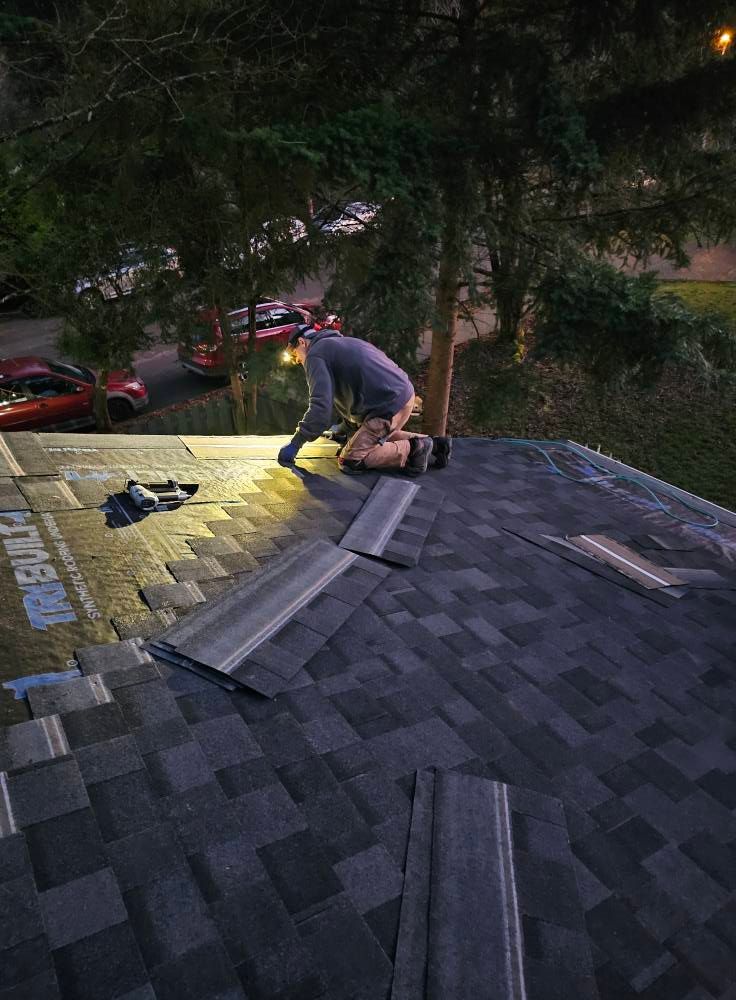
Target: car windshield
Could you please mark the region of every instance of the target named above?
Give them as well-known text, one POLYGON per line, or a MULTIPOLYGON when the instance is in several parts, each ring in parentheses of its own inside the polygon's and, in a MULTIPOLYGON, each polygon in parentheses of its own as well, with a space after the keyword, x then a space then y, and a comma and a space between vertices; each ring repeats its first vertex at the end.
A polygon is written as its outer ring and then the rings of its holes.
POLYGON ((47 361, 50 370, 57 374, 81 380, 91 384, 95 383, 95 376, 90 370, 80 366, 74 366, 51 361, 47 361))

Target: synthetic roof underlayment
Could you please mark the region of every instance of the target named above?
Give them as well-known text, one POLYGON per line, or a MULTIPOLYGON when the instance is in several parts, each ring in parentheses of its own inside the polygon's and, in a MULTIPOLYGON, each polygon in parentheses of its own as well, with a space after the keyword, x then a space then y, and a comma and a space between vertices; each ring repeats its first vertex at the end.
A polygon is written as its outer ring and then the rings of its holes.
POLYGON ((736 988, 736 518, 708 530, 671 521, 629 483, 575 484, 554 475, 536 454, 493 441, 459 440, 450 467, 415 480, 337 474, 333 445, 318 444, 292 472, 274 463, 279 440, 17 434, 0 437, 0 595, 4 679, 80 668, 77 679, 29 689, 29 706, 3 695, 0 746, 0 996, 146 1000, 466 998, 733 1000, 736 988), (156 655, 157 639, 195 634, 198 657, 227 643, 219 611, 240 591, 251 613, 266 613, 249 581, 273 579, 279 567, 291 566, 284 599, 299 607, 274 640, 291 665, 271 698, 241 686, 232 691, 156 655), (140 515, 120 493, 125 479, 162 480, 200 483, 196 497, 176 510, 140 515), (573 544, 580 535, 605 539, 684 583, 651 590, 573 544), (360 559, 359 585, 334 575, 309 603, 297 593, 316 565, 311 552, 332 566, 360 559))

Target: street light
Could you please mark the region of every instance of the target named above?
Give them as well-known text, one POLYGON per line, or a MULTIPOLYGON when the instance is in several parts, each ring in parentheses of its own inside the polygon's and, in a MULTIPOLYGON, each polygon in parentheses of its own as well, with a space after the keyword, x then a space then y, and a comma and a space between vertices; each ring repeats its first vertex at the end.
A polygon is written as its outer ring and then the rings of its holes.
POLYGON ((719 51, 721 55, 724 55, 733 42, 733 34, 731 30, 725 29, 718 35, 715 41, 715 48, 719 51))

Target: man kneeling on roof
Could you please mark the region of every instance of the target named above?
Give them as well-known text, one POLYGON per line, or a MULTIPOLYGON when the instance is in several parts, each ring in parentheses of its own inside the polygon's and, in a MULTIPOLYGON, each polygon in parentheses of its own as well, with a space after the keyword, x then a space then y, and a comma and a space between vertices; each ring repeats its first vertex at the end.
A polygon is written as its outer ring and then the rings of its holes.
POLYGON ((299 325, 290 335, 288 349, 292 359, 304 367, 309 390, 309 406, 290 443, 279 450, 278 461, 282 464, 293 463, 302 445, 319 437, 331 424, 333 408, 353 432, 339 454, 338 463, 343 472, 352 474, 372 469, 396 469, 411 477, 426 472, 428 466, 447 467, 451 452, 451 438, 445 436, 431 437, 402 430, 412 413, 415 396, 414 388, 406 373, 374 345, 356 338, 346 337, 334 329, 317 330, 307 325, 299 325))

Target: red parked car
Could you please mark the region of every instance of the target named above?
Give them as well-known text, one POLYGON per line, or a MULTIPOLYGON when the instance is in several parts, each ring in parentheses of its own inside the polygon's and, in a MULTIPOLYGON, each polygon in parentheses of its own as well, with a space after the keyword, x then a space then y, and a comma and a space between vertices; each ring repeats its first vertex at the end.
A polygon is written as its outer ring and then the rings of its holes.
MULTIPOLYGON (((200 320, 209 327, 208 335, 193 346, 181 343, 178 347, 178 356, 184 368, 199 375, 214 377, 227 376, 220 323, 215 310, 201 313, 200 320)), ((270 301, 257 304, 256 331, 256 349, 267 343, 287 344, 289 335, 296 325, 312 322, 312 316, 308 310, 299 305, 277 301, 270 301)), ((240 350, 244 356, 247 349, 249 329, 248 307, 244 307, 228 313, 233 336, 237 337, 240 350)))
MULTIPOLYGON (((93 399, 95 376, 93 372, 81 366, 65 364, 37 357, 0 358, 0 431, 25 430, 72 430, 94 424, 93 399)), ((147 406, 149 398, 145 384, 132 373, 120 370, 109 373, 107 396, 110 415, 113 420, 126 419, 147 406)))

